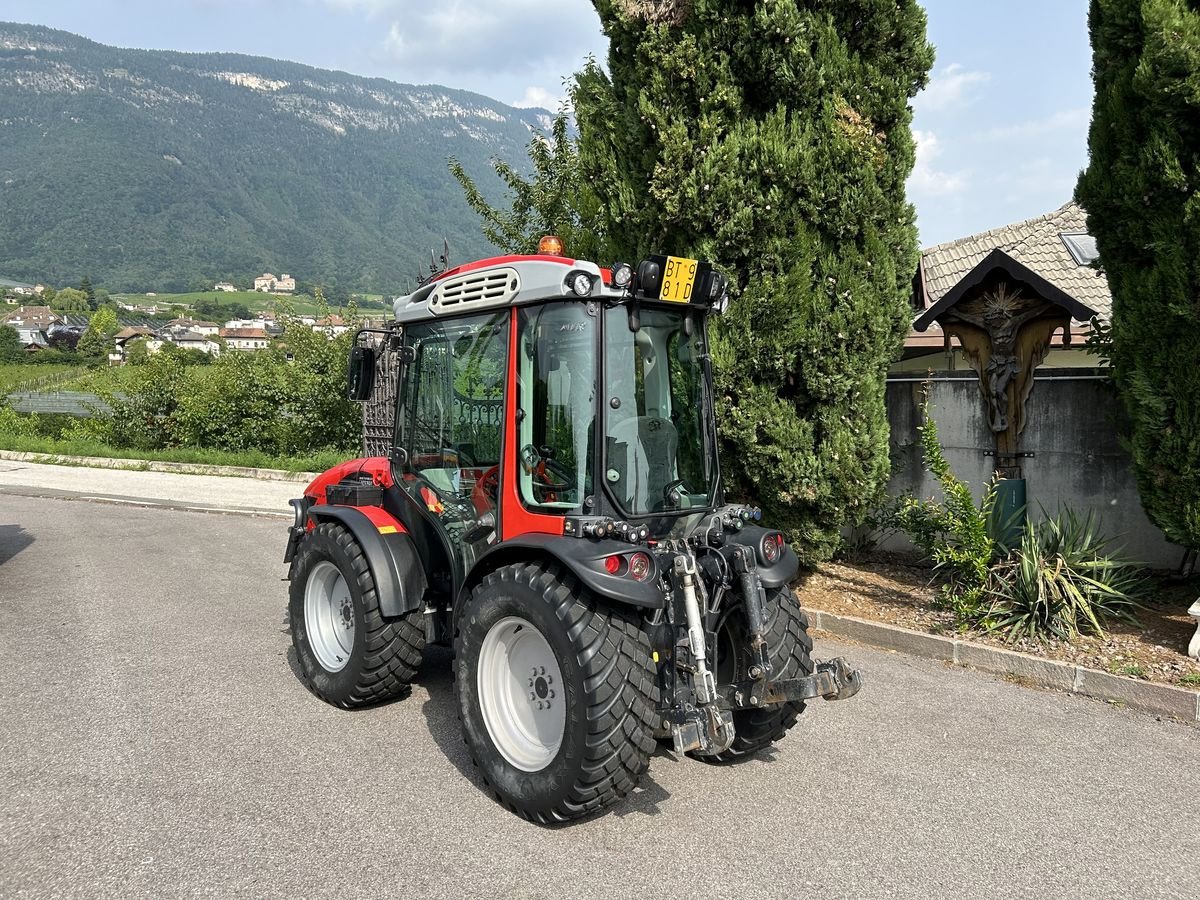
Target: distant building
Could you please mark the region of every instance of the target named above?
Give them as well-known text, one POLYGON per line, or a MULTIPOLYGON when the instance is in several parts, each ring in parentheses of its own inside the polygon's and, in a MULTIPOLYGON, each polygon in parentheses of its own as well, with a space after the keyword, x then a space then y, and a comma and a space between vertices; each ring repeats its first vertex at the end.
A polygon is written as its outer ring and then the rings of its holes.
POLYGON ((332 314, 324 318, 315 320, 312 326, 314 331, 322 332, 331 338, 344 333, 349 330, 349 326, 341 316, 332 314))
POLYGON ((215 341, 210 339, 204 335, 196 332, 183 332, 172 335, 171 342, 182 349, 198 350, 215 357, 220 355, 220 345, 215 341))
POLYGON ((208 337, 214 337, 218 335, 221 326, 216 322, 199 321, 188 318, 177 318, 169 321, 166 326, 168 331, 181 333, 192 332, 208 337))
POLYGON ((47 306, 22 306, 0 318, 0 322, 17 328, 28 327, 36 328, 43 331, 56 324, 62 324, 64 321, 62 317, 55 313, 47 306))
POLYGON ((219 282, 214 285, 214 291, 232 292, 236 292, 237 288, 232 283, 226 282, 219 282))
POLYGON ((34 327, 16 327, 18 338, 22 348, 27 352, 35 352, 48 347, 48 341, 45 333, 42 329, 34 327))
POLYGON ((258 292, 273 293, 290 293, 296 291, 296 283, 294 278, 286 273, 282 274, 280 278, 276 278, 273 274, 268 272, 254 278, 254 290, 258 292))
POLYGON ((260 327, 228 327, 220 329, 219 336, 226 341, 227 349, 241 351, 255 351, 265 349, 269 346, 270 336, 260 327))
POLYGON ((114 342, 118 348, 122 348, 130 341, 139 338, 153 338, 157 337, 155 331, 149 328, 141 326, 131 326, 121 329, 114 337, 114 342))

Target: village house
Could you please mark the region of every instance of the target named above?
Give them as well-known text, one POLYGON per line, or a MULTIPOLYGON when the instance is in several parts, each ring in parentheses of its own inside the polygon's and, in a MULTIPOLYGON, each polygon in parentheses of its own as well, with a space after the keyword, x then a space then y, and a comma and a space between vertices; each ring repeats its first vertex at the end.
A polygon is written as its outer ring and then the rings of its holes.
POLYGON ((214 285, 214 291, 229 292, 236 292, 237 290, 236 286, 228 282, 219 282, 214 285))
POLYGON ((215 357, 220 355, 220 346, 218 342, 198 332, 178 332, 171 335, 170 341, 182 349, 198 350, 215 357))
POLYGON ((35 352, 48 347, 48 340, 46 334, 43 330, 38 328, 16 327, 15 329, 18 335, 18 339, 23 350, 27 352, 35 352))
POLYGON ((166 326, 167 331, 193 332, 203 336, 214 337, 218 335, 221 326, 214 322, 200 321, 181 317, 169 321, 166 326))
POLYGON ((54 312, 47 306, 22 306, 0 318, 0 323, 6 324, 16 328, 34 328, 44 331, 56 324, 62 324, 64 321, 62 317, 54 312))
POLYGON ((219 335, 225 342, 228 349, 240 351, 254 351, 266 349, 270 342, 270 336, 260 327, 227 327, 220 330, 219 335))
POLYGON ((335 314, 331 314, 323 318, 314 320, 312 327, 314 331, 323 332, 331 339, 349 330, 349 326, 341 316, 335 314))

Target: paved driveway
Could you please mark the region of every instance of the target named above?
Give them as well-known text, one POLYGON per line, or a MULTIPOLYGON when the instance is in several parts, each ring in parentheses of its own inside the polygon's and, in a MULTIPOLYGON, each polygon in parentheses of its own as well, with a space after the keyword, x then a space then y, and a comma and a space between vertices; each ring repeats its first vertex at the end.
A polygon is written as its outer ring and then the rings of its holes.
POLYGON ((0 495, 0 633, 9 658, 0 671, 0 897, 711 897, 1196 898, 1200 890, 1200 730, 1070 696, 1034 691, 935 663, 818 641, 822 654, 845 653, 870 679, 860 696, 843 704, 816 704, 774 754, 723 770, 659 754, 639 791, 614 813, 574 826, 549 830, 517 820, 479 791, 454 720, 448 656, 432 653, 409 700, 350 714, 324 705, 302 689, 290 667, 280 520, 0 495))

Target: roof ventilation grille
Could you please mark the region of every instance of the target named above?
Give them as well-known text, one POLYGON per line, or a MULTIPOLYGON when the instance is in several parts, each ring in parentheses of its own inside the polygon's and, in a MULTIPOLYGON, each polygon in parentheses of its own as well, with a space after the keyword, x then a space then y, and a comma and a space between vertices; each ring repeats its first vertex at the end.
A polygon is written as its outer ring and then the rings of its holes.
POLYGON ((466 273, 446 280, 438 284, 430 298, 430 309, 437 315, 448 314, 464 310, 509 305, 519 291, 520 281, 517 271, 509 266, 466 273))

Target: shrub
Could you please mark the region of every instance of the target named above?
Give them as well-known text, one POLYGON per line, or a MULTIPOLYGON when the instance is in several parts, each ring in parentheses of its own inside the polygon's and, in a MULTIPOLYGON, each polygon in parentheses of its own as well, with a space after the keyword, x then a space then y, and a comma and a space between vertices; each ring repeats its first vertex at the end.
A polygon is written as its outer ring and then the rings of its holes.
POLYGON ((986 585, 991 604, 980 624, 988 631, 1003 632, 1011 642, 1023 637, 1041 641, 1050 638, 1069 640, 1084 631, 1103 637, 1105 622, 1119 620, 1136 624, 1137 597, 1144 591, 1144 579, 1134 565, 1110 551, 1110 541, 1099 534, 1096 521, 1090 513, 1082 518, 1066 508, 1056 516, 1025 524, 1019 546, 1006 558, 992 567, 986 585))

